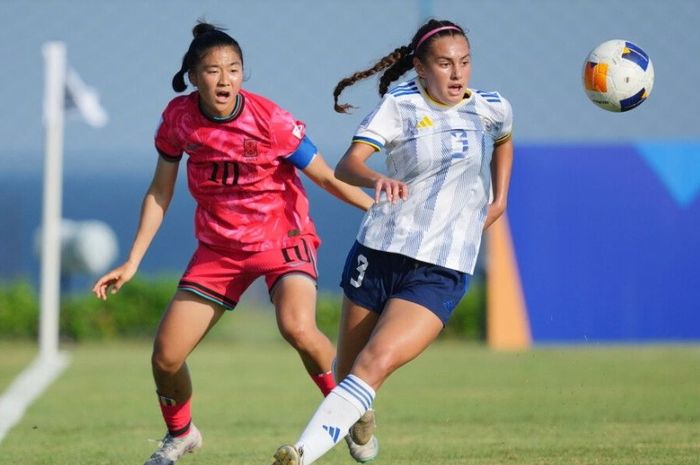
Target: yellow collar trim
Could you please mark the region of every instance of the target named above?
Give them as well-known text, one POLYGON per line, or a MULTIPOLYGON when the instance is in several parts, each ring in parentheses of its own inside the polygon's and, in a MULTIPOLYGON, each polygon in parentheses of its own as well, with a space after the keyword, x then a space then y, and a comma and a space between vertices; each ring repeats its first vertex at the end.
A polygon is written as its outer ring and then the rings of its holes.
POLYGON ((458 107, 464 104, 471 99, 473 94, 471 90, 467 89, 465 91, 464 97, 459 103, 452 105, 445 104, 433 98, 428 92, 423 83, 421 78, 417 78, 416 80, 419 89, 421 93, 428 102, 428 103, 441 109, 449 109, 458 107))

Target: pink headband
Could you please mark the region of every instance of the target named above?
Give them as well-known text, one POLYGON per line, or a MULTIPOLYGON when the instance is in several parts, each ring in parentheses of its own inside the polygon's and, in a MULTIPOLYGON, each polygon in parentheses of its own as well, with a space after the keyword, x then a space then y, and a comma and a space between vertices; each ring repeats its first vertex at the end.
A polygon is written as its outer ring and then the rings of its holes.
POLYGON ((423 35, 417 43, 414 49, 418 49, 422 43, 426 41, 428 38, 441 31, 448 30, 455 30, 463 33, 459 27, 455 26, 447 25, 449 26, 445 26, 439 27, 430 31, 423 35))

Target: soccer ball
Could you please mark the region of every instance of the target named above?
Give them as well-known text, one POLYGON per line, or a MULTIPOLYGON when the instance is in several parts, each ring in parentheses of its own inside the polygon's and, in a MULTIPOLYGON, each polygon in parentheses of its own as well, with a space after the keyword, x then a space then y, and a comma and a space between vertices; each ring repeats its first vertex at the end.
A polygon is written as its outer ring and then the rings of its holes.
POLYGON ((583 80, 585 92, 590 100, 601 108, 613 112, 624 112, 636 108, 648 98, 652 89, 654 80, 654 70, 650 59, 646 52, 633 43, 625 40, 609 40, 599 45, 590 52, 584 64, 583 73, 583 80))

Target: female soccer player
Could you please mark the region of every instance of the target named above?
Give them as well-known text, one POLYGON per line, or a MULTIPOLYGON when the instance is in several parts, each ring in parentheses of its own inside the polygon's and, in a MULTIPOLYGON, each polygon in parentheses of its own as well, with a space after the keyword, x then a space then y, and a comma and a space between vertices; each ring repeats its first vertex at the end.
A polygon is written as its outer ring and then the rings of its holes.
POLYGON ((336 176, 353 185, 374 188, 376 203, 364 217, 355 243, 349 253, 341 280, 344 296, 336 372, 340 382, 324 400, 295 444, 281 446, 274 455, 276 465, 309 465, 326 453, 373 404, 375 394, 390 374, 419 355, 437 337, 465 292, 476 263, 482 232, 505 211, 513 157, 511 137, 512 115, 510 104, 497 92, 482 92, 467 88, 471 72, 470 44, 462 28, 452 22, 432 20, 420 27, 409 45, 398 48, 370 68, 340 81, 335 90, 336 111, 345 112, 349 106, 336 103, 342 89, 383 70, 378 89, 383 98, 377 108, 362 122, 350 146, 336 168, 336 176), (365 164, 370 155, 386 148, 387 176, 378 173, 365 164), (388 90, 391 83, 414 67, 417 76, 388 90))
POLYGON ((259 276, 265 277, 281 334, 297 350, 307 371, 325 395, 335 386, 331 365, 335 355, 334 347, 315 324, 316 280, 316 250, 320 242, 309 214, 309 202, 296 170, 301 170, 314 182, 342 200, 366 211, 374 201, 360 189, 339 181, 305 133, 305 125, 271 101, 242 89, 244 67, 242 50, 233 37, 209 24, 201 23, 193 28, 194 37, 172 82, 175 92, 185 91, 185 73, 197 91, 173 99, 165 109, 155 137, 155 146, 160 155, 152 182, 143 201, 138 229, 126 263, 99 278, 93 289, 98 298, 105 299, 132 278, 161 223, 172 198, 180 160, 185 152, 189 156, 187 167, 189 189, 196 202, 196 234, 198 246, 158 327, 152 355, 152 366, 159 402, 168 431, 160 447, 145 464, 150 465, 171 465, 183 455, 202 445, 201 434, 192 422, 191 409, 192 384, 185 359, 226 311, 234 308, 245 289, 259 276))

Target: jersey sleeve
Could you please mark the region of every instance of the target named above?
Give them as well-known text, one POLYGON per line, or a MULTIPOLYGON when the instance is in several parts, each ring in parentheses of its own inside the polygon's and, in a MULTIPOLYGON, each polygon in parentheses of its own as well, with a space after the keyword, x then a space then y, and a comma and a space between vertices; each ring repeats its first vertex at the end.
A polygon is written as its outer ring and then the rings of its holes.
POLYGON ((290 162, 300 169, 304 169, 312 160, 316 154, 316 148, 312 142, 306 137, 306 127, 304 123, 295 119, 289 112, 277 107, 271 115, 270 132, 272 147, 276 155, 290 162))
POLYGON ((384 146, 395 140, 401 133, 401 123, 399 110, 395 99, 391 94, 386 94, 379 106, 362 121, 352 140, 354 142, 364 143, 372 146, 378 151, 382 150, 384 146))
POLYGON ((168 161, 179 162, 183 155, 183 148, 179 138, 176 125, 174 123, 174 118, 172 105, 169 105, 163 113, 155 135, 155 147, 161 157, 168 161))
POLYGON ((509 101, 501 96, 501 115, 500 124, 494 135, 494 143, 497 145, 510 139, 511 137, 513 126, 513 114, 511 105, 509 101))
POLYGON ((301 170, 305 169, 311 162, 317 154, 317 148, 309 138, 308 136, 304 136, 296 150, 285 159, 293 164, 297 168, 301 170))

